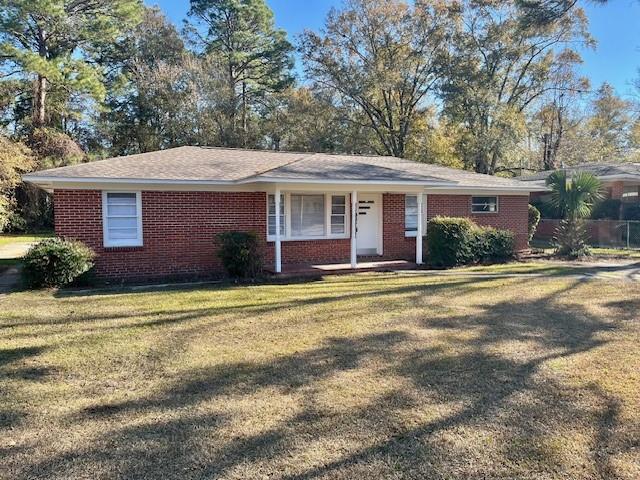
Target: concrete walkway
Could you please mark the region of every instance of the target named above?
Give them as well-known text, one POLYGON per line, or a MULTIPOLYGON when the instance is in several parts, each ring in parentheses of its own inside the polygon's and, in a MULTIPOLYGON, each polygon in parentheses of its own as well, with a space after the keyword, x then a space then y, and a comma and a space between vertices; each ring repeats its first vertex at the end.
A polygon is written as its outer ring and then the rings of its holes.
POLYGON ((0 270, 0 294, 10 292, 18 287, 21 283, 20 268, 16 266, 11 266, 7 268, 9 269, 0 270))

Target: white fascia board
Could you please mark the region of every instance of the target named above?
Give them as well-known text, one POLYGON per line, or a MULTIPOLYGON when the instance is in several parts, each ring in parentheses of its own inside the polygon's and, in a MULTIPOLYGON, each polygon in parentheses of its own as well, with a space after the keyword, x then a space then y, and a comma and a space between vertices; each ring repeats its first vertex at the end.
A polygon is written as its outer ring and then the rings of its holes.
POLYGON ((640 182, 640 175, 624 174, 619 175, 615 175, 597 176, 602 181, 607 181, 605 182, 614 181, 629 181, 640 182))
POLYGON ((116 188, 120 190, 133 191, 143 190, 148 191, 240 191, 244 192, 251 191, 266 191, 265 186, 253 185, 239 185, 231 182, 199 181, 179 181, 123 179, 100 179, 56 178, 44 177, 24 176, 23 181, 37 185, 44 190, 51 191, 55 189, 65 189, 76 190, 80 189, 97 190, 106 190, 116 188))
POLYGON ((164 184, 173 185, 232 185, 236 183, 231 181, 202 180, 186 180, 164 179, 140 179, 118 178, 90 177, 85 178, 79 177, 59 177, 39 176, 31 174, 27 174, 22 176, 23 181, 36 184, 45 183, 84 183, 91 184, 95 183, 108 184, 155 184, 164 185, 164 184))
POLYGON ((501 188, 491 187, 493 188, 477 187, 462 186, 454 188, 429 188, 425 189, 426 193, 429 194, 476 195, 528 195, 533 192, 546 191, 549 189, 545 188, 536 188, 532 189, 528 188, 501 188))

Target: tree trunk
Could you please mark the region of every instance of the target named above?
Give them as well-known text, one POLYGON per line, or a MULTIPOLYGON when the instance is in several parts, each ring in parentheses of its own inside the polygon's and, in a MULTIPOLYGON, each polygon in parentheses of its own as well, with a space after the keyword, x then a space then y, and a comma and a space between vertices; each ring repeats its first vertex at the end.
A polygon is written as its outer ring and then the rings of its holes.
POLYGON ((46 95, 47 81, 45 77, 39 75, 34 83, 34 89, 32 111, 32 121, 34 128, 45 126, 46 114, 45 107, 46 95))
POLYGON ((246 86, 246 82, 243 81, 242 84, 242 147, 246 147, 248 131, 247 122, 247 109, 246 86))

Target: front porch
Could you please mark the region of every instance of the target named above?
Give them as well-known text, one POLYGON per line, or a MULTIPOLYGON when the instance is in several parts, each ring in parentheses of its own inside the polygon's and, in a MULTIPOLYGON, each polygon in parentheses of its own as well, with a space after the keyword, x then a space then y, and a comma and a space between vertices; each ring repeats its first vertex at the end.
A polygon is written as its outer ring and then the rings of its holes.
POLYGON ((276 272, 274 268, 266 268, 267 273, 274 274, 281 278, 285 277, 314 276, 334 275, 367 272, 383 272, 409 270, 419 267, 416 263, 405 260, 386 260, 384 261, 361 261, 357 262, 355 267, 348 263, 314 264, 282 264, 281 268, 281 272, 276 272))
POLYGON ((423 263, 422 256, 422 242, 414 239, 423 237, 423 225, 427 215, 424 186, 385 186, 384 190, 370 186, 347 190, 343 185, 297 187, 287 186, 286 190, 277 185, 268 196, 268 229, 267 242, 273 253, 271 272, 284 275, 353 272, 412 268, 423 263), (397 259, 410 259, 416 262, 397 259))

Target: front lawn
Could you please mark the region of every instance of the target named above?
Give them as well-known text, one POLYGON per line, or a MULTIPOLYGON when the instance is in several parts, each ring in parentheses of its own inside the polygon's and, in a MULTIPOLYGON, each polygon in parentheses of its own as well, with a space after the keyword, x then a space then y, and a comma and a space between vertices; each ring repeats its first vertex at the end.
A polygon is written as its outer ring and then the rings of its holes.
POLYGON ((33 234, 0 234, 0 247, 15 244, 22 244, 36 242, 45 238, 53 236, 53 233, 35 233, 33 234))
POLYGON ((640 321, 640 284, 564 277, 495 279, 399 273, 333 277, 321 281, 286 285, 215 286, 116 292, 23 292, 0 296, 0 478, 121 479, 156 478, 168 479, 455 478, 595 479, 640 479, 640 321))

